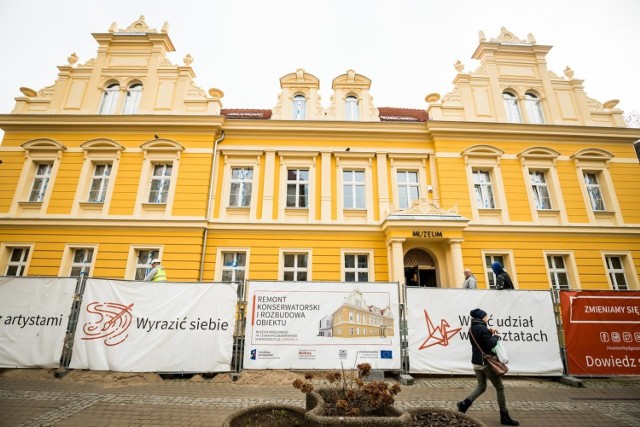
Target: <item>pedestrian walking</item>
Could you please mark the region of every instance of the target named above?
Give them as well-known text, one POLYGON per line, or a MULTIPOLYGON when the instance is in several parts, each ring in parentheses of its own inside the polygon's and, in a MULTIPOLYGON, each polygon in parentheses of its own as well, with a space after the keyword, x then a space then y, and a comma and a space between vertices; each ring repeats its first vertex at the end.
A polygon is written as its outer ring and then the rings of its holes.
POLYGON ((143 280, 145 281, 160 282, 167 282, 166 270, 162 267, 160 259, 157 258, 152 260, 151 265, 152 268, 143 280))
POLYGON ((507 289, 514 289, 513 283, 508 273, 504 270, 502 265, 498 262, 494 262, 492 265, 492 269, 496 276, 496 289, 500 290, 507 289))
POLYGON ((472 350, 472 356, 471 360, 477 381, 477 386, 463 401, 457 402, 457 407, 460 412, 465 413, 475 400, 486 391, 488 377, 496 390, 499 409, 500 409, 500 421, 502 425, 513 426, 518 426, 519 422, 511 418, 507 408, 503 382, 501 377, 496 375, 484 359, 482 352, 490 354, 500 338, 496 330, 488 328, 487 324, 489 317, 485 311, 479 308, 470 311, 471 321, 471 325, 469 331, 472 350))
POLYGON ((469 270, 468 268, 464 270, 464 275, 465 279, 463 283, 462 287, 466 289, 477 289, 477 281, 470 268, 469 270))

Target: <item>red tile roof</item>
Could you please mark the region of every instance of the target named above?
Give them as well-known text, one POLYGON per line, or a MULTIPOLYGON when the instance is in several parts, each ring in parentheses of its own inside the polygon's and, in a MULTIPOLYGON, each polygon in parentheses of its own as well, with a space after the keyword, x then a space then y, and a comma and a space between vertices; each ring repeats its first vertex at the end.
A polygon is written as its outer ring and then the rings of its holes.
POLYGON ((272 111, 268 109, 221 109, 221 115, 223 115, 228 119, 271 119, 272 111))
POLYGON ((378 107, 380 120, 383 121, 418 122, 425 122, 428 120, 428 116, 426 110, 416 109, 401 108, 391 107, 378 107))

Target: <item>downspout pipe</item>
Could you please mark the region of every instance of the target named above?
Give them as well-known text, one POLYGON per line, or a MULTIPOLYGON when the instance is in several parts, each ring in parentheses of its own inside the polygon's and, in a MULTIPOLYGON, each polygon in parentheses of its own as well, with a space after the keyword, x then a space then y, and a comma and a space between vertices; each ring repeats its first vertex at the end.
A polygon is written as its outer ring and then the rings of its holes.
POLYGON ((213 151, 213 155, 209 185, 208 199, 206 213, 204 230, 203 231, 202 247, 200 264, 199 277, 198 281, 203 282, 204 265, 206 253, 206 247, 208 235, 208 225, 212 207, 213 191, 215 183, 215 179, 217 156, 217 152, 218 144, 224 140, 226 132, 222 131, 220 137, 214 141, 213 151))

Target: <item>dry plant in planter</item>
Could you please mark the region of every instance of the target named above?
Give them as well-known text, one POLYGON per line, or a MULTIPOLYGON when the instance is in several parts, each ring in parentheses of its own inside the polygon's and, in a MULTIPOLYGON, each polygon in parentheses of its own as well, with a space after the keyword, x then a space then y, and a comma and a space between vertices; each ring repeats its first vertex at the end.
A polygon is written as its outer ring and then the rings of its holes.
POLYGON ((389 416, 388 410, 394 403, 394 397, 402 390, 398 384, 390 386, 382 381, 373 381, 365 383, 364 380, 370 375, 371 365, 367 363, 357 365, 357 376, 352 372, 346 374, 344 369, 340 372, 333 372, 326 374, 325 379, 329 382, 328 386, 324 386, 316 389, 312 383, 314 377, 312 373, 305 374, 305 382, 299 379, 293 382, 294 387, 309 395, 315 391, 319 394, 324 402, 324 416, 356 417, 371 416, 389 416))

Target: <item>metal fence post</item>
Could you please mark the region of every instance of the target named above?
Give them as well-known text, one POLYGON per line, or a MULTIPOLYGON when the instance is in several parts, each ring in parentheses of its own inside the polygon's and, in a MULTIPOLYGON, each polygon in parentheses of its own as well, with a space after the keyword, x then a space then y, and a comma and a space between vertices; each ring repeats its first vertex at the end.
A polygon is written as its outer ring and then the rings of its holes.
POLYGON ((55 372, 55 377, 59 378, 66 375, 72 355, 74 338, 78 320, 87 278, 85 272, 81 272, 80 276, 78 276, 68 323, 59 367, 55 372))

